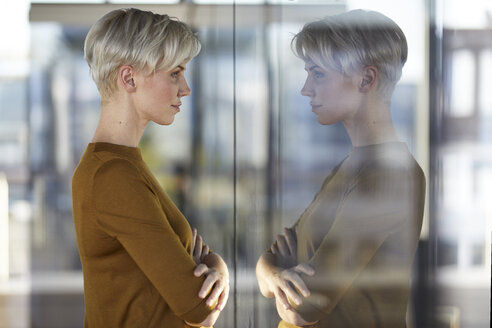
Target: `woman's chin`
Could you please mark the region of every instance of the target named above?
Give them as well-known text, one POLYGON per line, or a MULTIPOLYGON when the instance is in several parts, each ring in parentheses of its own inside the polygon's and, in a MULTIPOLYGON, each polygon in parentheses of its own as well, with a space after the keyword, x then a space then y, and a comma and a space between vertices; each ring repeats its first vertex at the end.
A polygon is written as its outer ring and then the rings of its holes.
POLYGON ((327 119, 320 116, 317 116, 318 123, 322 125, 331 125, 337 123, 331 120, 327 120, 327 119))
POLYGON ((171 125, 174 121, 174 116, 171 118, 164 119, 158 120, 154 120, 153 122, 157 124, 162 126, 166 126, 171 125))

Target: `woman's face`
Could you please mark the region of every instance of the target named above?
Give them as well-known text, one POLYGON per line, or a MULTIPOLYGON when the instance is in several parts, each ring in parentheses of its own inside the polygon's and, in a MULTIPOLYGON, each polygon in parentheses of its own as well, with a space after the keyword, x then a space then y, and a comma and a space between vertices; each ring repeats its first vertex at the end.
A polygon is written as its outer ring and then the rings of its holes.
POLYGON ((182 97, 190 95, 191 91, 187 84, 184 74, 186 68, 186 64, 181 64, 169 71, 161 70, 156 71, 154 74, 148 75, 141 72, 137 72, 136 77, 137 89, 135 103, 139 117, 142 119, 154 122, 161 125, 168 125, 173 123, 175 115, 180 111, 181 101, 182 97))
POLYGON ((359 109, 360 99, 359 84, 356 76, 352 77, 348 77, 335 70, 323 68, 311 61, 305 62, 305 69, 308 74, 304 86, 301 91, 301 94, 310 98, 310 104, 312 108, 312 112, 316 114, 319 124, 328 125, 336 123, 340 121, 344 122, 352 119, 359 109))

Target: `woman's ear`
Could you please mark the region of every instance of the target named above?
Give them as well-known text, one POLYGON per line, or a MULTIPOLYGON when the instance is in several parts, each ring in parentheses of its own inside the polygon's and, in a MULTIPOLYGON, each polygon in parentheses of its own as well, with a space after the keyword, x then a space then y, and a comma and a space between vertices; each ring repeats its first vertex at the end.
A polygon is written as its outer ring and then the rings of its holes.
POLYGON ((124 65, 119 68, 118 75, 118 81, 123 87, 125 91, 131 93, 131 92, 135 92, 136 88, 136 86, 134 76, 134 72, 135 74, 133 67, 128 65, 124 65))
POLYGON ((377 67, 373 66, 367 66, 363 68, 362 74, 362 78, 360 83, 359 90, 364 93, 368 92, 375 87, 377 81, 378 73, 377 67))

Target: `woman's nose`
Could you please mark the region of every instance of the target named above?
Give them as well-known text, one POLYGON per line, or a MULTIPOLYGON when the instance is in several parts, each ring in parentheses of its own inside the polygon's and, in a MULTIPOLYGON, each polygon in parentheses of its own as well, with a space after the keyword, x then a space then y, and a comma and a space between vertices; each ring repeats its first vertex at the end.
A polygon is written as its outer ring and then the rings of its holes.
POLYGON ((180 97, 189 96, 191 94, 191 90, 188 85, 185 78, 183 78, 182 83, 181 83, 178 96, 180 97))
POLYGON ((310 97, 314 95, 314 93, 309 83, 307 78, 302 89, 301 90, 301 95, 304 96, 310 97))

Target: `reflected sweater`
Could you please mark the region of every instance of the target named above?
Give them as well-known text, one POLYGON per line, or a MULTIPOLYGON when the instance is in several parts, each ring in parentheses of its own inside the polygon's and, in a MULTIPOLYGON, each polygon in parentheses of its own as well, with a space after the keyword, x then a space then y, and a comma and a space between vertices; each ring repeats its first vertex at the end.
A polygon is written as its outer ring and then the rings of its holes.
POLYGON ((143 327, 147 328, 156 327, 177 328, 188 327, 185 322, 202 322, 213 311, 197 296, 205 278, 192 275, 196 266, 192 257, 192 232, 187 221, 165 193, 142 159, 140 149, 106 143, 90 143, 83 155, 72 179, 73 211, 78 246, 84 278, 85 318, 84 327, 143 327))
MULTIPOLYGON (((328 328, 366 328, 370 327, 385 328, 406 328, 406 316, 411 268, 422 225, 425 193, 425 178, 421 169, 408 150, 404 143, 392 142, 353 148, 348 157, 333 170, 310 205, 301 216, 295 226, 297 234, 298 262, 311 264, 315 271, 314 277, 302 276, 311 294, 308 298, 304 298, 301 306, 294 306, 304 320, 319 322, 311 327, 328 328)), ((296 327, 286 322, 281 321, 278 328, 296 327)))

